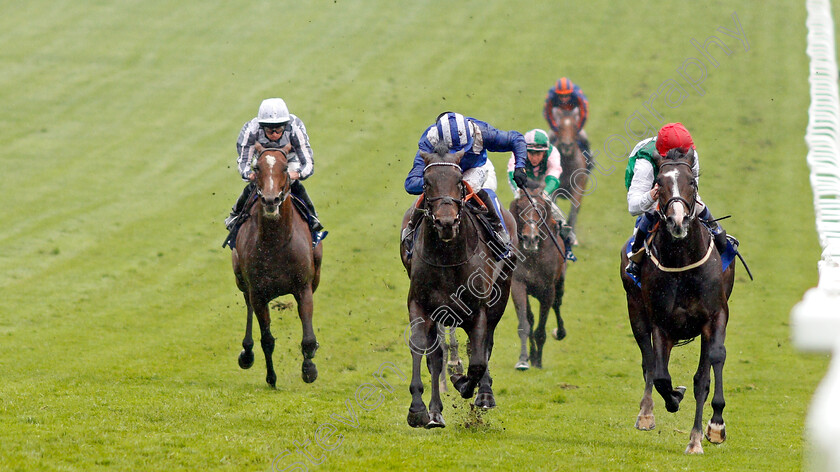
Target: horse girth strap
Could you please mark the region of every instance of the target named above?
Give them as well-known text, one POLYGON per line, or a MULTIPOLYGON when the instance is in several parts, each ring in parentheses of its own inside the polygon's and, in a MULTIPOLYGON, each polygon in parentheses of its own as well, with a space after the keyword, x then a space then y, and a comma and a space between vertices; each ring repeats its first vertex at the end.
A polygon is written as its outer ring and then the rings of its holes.
POLYGON ((710 242, 709 247, 704 257, 700 260, 694 263, 684 266, 676 268, 667 267, 661 264, 661 263, 655 256, 648 246, 647 241, 645 243, 645 248, 651 260, 656 268, 664 272, 675 273, 687 271, 701 266, 707 262, 711 256, 714 245, 714 239, 710 237, 710 242))

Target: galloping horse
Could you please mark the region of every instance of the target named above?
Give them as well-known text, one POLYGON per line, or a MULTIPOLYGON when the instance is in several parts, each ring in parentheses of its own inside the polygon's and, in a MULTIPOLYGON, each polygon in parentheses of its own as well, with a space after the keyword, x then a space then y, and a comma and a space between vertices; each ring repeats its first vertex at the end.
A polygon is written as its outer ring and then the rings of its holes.
POLYGON ((621 254, 621 276, 626 293, 630 323, 642 356, 645 389, 635 427, 641 430, 652 430, 655 426, 651 393, 653 385, 664 400, 667 411, 677 412, 686 387, 672 387, 668 366, 671 348, 689 341, 697 336, 701 337, 700 362, 694 378, 695 416, 686 453, 701 455, 703 406, 710 390, 710 367, 714 370, 715 388, 712 402, 713 414, 705 431, 706 438, 713 443, 722 443, 726 438, 722 412, 725 405, 723 393, 723 368, 726 356, 724 342, 729 315, 728 300, 734 283, 734 263, 722 272, 722 262, 710 232, 696 216, 697 183, 692 170, 696 156, 692 150, 685 154, 678 150, 673 150, 658 162, 659 173, 657 182, 660 188, 658 202, 659 224, 648 245, 648 255, 641 266, 640 287, 624 271, 628 261, 625 247, 621 254))
POLYGON ((558 131, 553 137, 553 143, 559 150, 561 158, 562 173, 560 177, 560 190, 555 192, 561 197, 570 201, 569 217, 567 223, 573 230, 571 241, 577 241, 575 230, 577 219, 585 189, 588 181, 589 173, 594 163, 584 155, 579 145, 579 133, 580 113, 579 109, 564 110, 556 106, 552 111, 555 121, 558 125, 558 131))
POLYGON ((246 334, 242 343, 243 349, 239 356, 239 366, 244 369, 250 368, 254 361, 252 332, 252 316, 256 313, 261 333, 261 345, 265 356, 267 372, 266 380, 273 388, 277 384, 272 359, 275 339, 270 332, 269 302, 280 295, 291 294, 295 297, 303 330, 301 346, 303 354, 302 379, 309 384, 317 378, 317 369, 312 360, 318 347, 312 324, 313 308, 313 293, 319 285, 322 251, 322 243, 313 249, 311 234, 307 223, 295 208, 290 196, 291 181, 287 167, 288 144, 284 149, 264 148, 257 143, 257 157, 252 168, 255 173, 259 198, 250 211, 250 216, 240 228, 232 254, 232 263, 237 285, 243 293, 247 308, 246 334))
MULTIPOLYGON (((412 400, 407 419, 409 426, 431 428, 444 426, 439 380, 443 366, 442 333, 438 333, 438 324, 465 329, 469 339, 469 364, 466 375, 455 372, 450 379, 463 398, 471 398, 477 385, 479 390, 474 403, 476 407, 487 409, 495 407, 488 365, 493 346, 495 329, 505 309, 509 294, 514 262, 509 260, 497 261, 493 255, 498 251, 489 243, 476 215, 466 207, 476 196, 462 179, 460 161, 464 152, 450 154, 442 140, 433 153, 421 153, 426 165, 424 172, 424 193, 418 201, 417 207, 409 209, 403 220, 403 228, 413 212, 420 211, 425 215, 417 226, 413 254, 410 260, 402 247, 401 256, 410 278, 410 288, 407 301, 411 332, 409 343, 412 353, 413 366, 410 387, 412 400), (421 377, 421 361, 424 354, 431 377, 431 398, 428 411, 422 399, 424 389, 421 377)), ((502 209, 507 228, 515 228, 512 216, 502 209)), ((512 231, 512 243, 516 245, 516 234, 512 231)))
POLYGON ((563 339, 566 334, 560 312, 564 288, 566 265, 562 238, 556 238, 564 252, 560 253, 545 233, 547 227, 557 235, 559 225, 551 216, 549 205, 541 196, 541 188, 527 188, 519 191, 528 192, 538 207, 536 208, 530 203, 526 195, 522 194, 510 204, 510 210, 517 224, 520 254, 524 257, 517 264, 514 274, 511 289, 512 298, 519 321, 519 334, 521 342, 521 353, 515 369, 525 370, 529 368, 529 360, 536 368, 542 368, 542 354, 546 336, 545 329, 549 310, 553 307, 558 325, 556 336, 558 340, 563 339), (534 318, 530 302, 529 295, 539 299, 540 305, 538 325, 534 329, 534 318), (526 343, 530 340, 530 357, 526 351, 526 343))

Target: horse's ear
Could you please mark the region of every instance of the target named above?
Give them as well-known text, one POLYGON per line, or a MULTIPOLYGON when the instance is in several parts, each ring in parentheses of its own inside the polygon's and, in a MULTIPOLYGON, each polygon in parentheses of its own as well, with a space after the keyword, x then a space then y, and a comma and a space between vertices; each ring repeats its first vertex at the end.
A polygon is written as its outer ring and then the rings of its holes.
POLYGON ((433 158, 437 154, 433 154, 422 151, 419 151, 421 157, 424 161, 425 165, 428 166, 433 158))
POLYGON ((694 168, 696 163, 697 158, 696 151, 695 149, 689 149, 689 150, 686 156, 692 168, 694 168))
POLYGON ((458 152, 454 154, 455 162, 456 164, 460 165, 460 162, 465 153, 465 152, 463 149, 462 151, 458 151, 458 152))
POLYGON ((655 163, 657 168, 659 168, 665 160, 665 157, 661 156, 658 152, 654 152, 653 155, 653 159, 655 163))

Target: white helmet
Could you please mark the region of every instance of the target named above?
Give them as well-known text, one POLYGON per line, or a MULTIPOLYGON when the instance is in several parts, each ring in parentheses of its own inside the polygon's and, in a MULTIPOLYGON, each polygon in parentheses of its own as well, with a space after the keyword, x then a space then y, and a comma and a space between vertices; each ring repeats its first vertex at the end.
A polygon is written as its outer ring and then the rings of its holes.
POLYGON ((290 115, 286 104, 282 98, 270 98, 262 101, 258 114, 258 121, 260 125, 281 124, 286 123, 290 121, 290 115))

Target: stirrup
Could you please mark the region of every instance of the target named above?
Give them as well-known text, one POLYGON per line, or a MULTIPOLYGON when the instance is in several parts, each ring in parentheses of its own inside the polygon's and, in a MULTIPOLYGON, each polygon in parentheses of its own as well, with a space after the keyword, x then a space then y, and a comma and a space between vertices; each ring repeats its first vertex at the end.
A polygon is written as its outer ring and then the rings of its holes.
POLYGON ((313 231, 312 234, 313 244, 313 248, 317 247, 318 244, 325 239, 328 234, 328 231, 313 231))
POLYGON ((630 260, 628 264, 625 268, 625 272, 633 278, 638 280, 640 273, 641 265, 632 260, 630 260))
POLYGON ((225 226, 228 231, 231 231, 236 224, 240 216, 239 214, 233 214, 233 213, 227 217, 224 221, 225 226))

